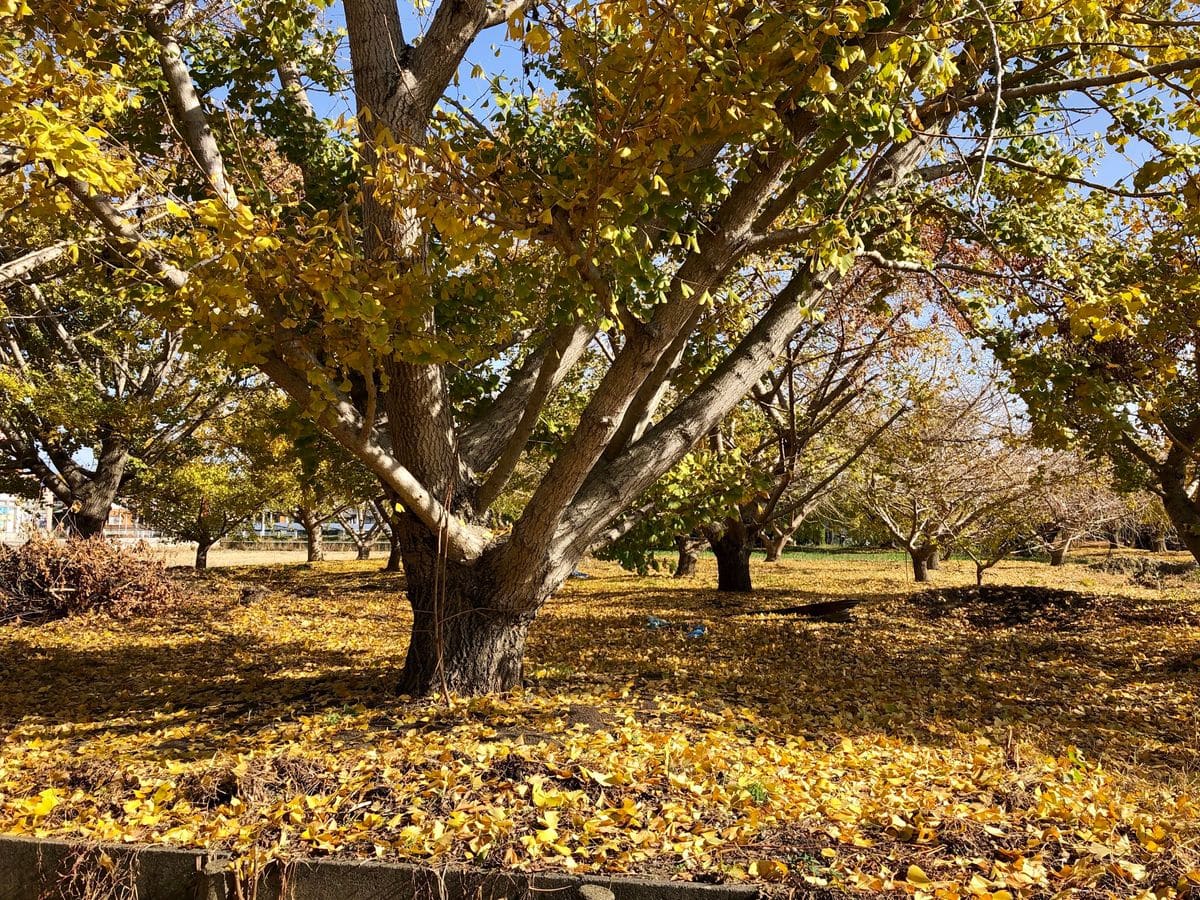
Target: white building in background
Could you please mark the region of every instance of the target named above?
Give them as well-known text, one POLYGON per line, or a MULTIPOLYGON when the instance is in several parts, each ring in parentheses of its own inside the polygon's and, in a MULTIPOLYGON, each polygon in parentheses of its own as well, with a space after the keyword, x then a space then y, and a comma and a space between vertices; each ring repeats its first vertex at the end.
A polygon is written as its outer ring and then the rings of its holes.
POLYGON ((53 518, 53 502, 48 493, 37 499, 33 499, 12 494, 0 493, 0 543, 22 543, 34 530, 50 530, 53 518))
POLYGON ((110 509, 108 518, 103 533, 105 537, 124 543, 132 543, 143 541, 153 544, 163 543, 159 534, 139 520, 133 511, 115 502, 110 509))
MULTIPOLYGON (((21 544, 35 531, 52 532, 60 523, 64 508, 47 492, 36 499, 0 492, 0 544, 21 544)), ((153 544, 163 543, 160 535, 140 521, 131 510, 114 502, 103 532, 105 537, 123 543, 132 543, 143 541, 153 544)))

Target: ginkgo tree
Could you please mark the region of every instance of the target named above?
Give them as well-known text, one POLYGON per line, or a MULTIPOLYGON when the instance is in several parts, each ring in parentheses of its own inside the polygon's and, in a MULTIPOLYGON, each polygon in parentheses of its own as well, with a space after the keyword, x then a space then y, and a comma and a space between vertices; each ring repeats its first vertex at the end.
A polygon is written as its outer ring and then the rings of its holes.
POLYGON ((1029 501, 1038 483, 1039 461, 1011 415, 1004 393, 988 380, 978 383, 950 380, 932 387, 912 412, 876 441, 857 465, 846 485, 843 499, 879 526, 894 544, 910 556, 914 581, 926 582, 942 556, 983 532, 1010 531, 1010 521, 1028 521, 1013 511, 1029 501))
MULTIPOLYGON (((1183 546, 1200 561, 1200 373, 1196 327, 1200 317, 1200 280, 1197 275, 1200 219, 1196 212, 1200 186, 1194 154, 1179 150, 1156 167, 1148 165, 1137 174, 1147 196, 1115 199, 1100 195, 1064 199, 1057 215, 1008 229, 1000 277, 986 280, 979 292, 981 324, 1029 407, 1038 435, 1054 446, 1070 446, 1107 462, 1122 488, 1149 491, 1158 497, 1183 546), (1009 290, 1019 286, 1009 317, 996 317, 987 304, 998 288, 1009 290)), ((1175 119, 1179 126, 1200 135, 1194 111, 1175 119)))
POLYGON ((866 270, 850 281, 847 292, 831 303, 820 317, 798 329, 782 355, 750 393, 703 442, 638 501, 619 525, 630 530, 604 552, 639 570, 646 569, 655 551, 674 542, 679 553, 676 575, 690 574, 697 545, 707 541, 717 562, 717 591, 752 591, 750 557, 760 542, 766 544, 771 562, 855 462, 907 409, 905 378, 917 375, 912 358, 920 359, 928 340, 908 303, 883 303, 898 288, 892 274, 866 270))
POLYGON ((196 544, 195 569, 207 569, 209 551, 223 539, 251 521, 263 509, 288 496, 295 462, 286 436, 277 429, 263 426, 264 422, 270 423, 282 405, 272 391, 260 390, 247 392, 223 406, 221 415, 202 424, 189 439, 188 453, 142 468, 126 496, 142 521, 167 537, 196 544))
POLYGON ((59 266, 46 265, 0 288, 0 472, 12 482, 27 481, 48 492, 63 506, 62 527, 71 536, 92 537, 103 531, 112 506, 139 472, 186 456, 191 435, 220 412, 243 378, 219 360, 197 354, 180 329, 167 329, 137 309, 138 296, 147 290, 134 284, 130 290, 95 289, 101 274, 91 267, 72 266, 64 256, 59 266))
MULTIPOLYGON (((763 376, 832 287, 861 265, 903 271, 929 268, 919 233, 924 222, 974 216, 984 203, 1027 207, 1028 198, 996 195, 971 179, 935 178, 929 168, 973 147, 985 169, 1002 156, 1072 178, 1097 149, 1072 126, 1081 106, 1124 110, 1147 84, 1177 107, 1195 85, 1200 56, 1187 2, 1152 0, 1140 6, 985 0, 855 0, 843 3, 442 1, 427 11, 423 34, 409 34, 394 0, 344 0, 355 130, 318 119, 296 70, 337 91, 319 15, 300 0, 255 6, 88 0, 80 3, 4 4, 0 127, 6 194, 90 216, 120 266, 164 289, 159 315, 195 329, 238 359, 257 365, 333 439, 366 465, 404 508, 396 524, 414 622, 402 690, 501 691, 520 682, 526 630, 542 605, 630 503, 689 452, 763 376), (497 529, 487 513, 516 469, 547 401, 600 332, 612 348, 564 442, 510 527, 497 529), (745 309, 747 327, 695 385, 676 385, 675 373, 710 306, 750 277, 766 286, 745 309), (469 48, 492 32, 522 41, 531 63, 528 82, 487 81, 487 107, 464 104, 453 87, 469 48), (271 111, 274 100, 315 139, 291 147, 271 111), (128 205, 136 197, 164 205, 171 219, 143 225, 128 205)), ((1120 120, 1117 131, 1152 129, 1170 144, 1167 125, 1120 120)))

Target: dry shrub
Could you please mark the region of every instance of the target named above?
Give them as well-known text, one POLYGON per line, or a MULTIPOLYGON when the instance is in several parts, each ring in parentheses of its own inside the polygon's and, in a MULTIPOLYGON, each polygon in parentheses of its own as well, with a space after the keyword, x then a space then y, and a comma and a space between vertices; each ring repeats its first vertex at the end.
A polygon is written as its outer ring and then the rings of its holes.
POLYGON ((120 619, 162 608, 172 596, 172 586, 162 562, 150 556, 144 547, 125 548, 101 538, 59 541, 36 533, 21 547, 0 547, 0 623, 18 620, 39 623, 97 611, 120 619))

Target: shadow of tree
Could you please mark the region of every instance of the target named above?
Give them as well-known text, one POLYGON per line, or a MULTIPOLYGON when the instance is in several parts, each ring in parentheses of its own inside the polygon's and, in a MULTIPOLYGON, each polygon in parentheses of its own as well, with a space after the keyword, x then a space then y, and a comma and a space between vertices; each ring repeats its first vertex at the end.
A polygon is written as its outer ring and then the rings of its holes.
MULTIPOLYGON (((1013 734, 1055 753, 1072 744, 1090 757, 1175 768, 1200 765, 1200 711, 1187 699, 1200 693, 1200 636, 1193 619, 1125 601, 1018 593, 1000 616, 965 595, 938 600, 904 591, 882 593, 849 586, 838 595, 862 597, 850 623, 831 624, 773 615, 749 615, 745 611, 829 599, 829 591, 770 588, 734 600, 686 583, 652 584, 618 575, 579 582, 550 604, 531 634, 528 667, 531 685, 560 694, 602 683, 626 683, 648 700, 665 692, 750 709, 779 722, 779 732, 821 741, 881 731, 941 745, 964 733, 1013 734), (688 627, 701 622, 709 631, 700 638, 687 637, 688 627), (669 621, 668 628, 647 628, 648 615, 669 621)), ((401 724, 417 714, 394 695, 406 644, 406 604, 396 599, 403 579, 376 571, 295 569, 233 571, 233 584, 259 584, 274 594, 271 603, 240 609, 225 596, 187 607, 161 622, 114 631, 109 645, 44 639, 34 631, 7 630, 0 640, 0 729, 27 725, 64 726, 81 740, 92 733, 150 734, 147 749, 191 755, 211 753, 232 734, 250 734, 302 716, 332 715, 351 703, 401 724), (178 748, 157 734, 174 725, 210 725, 178 748), (349 606, 324 603, 332 597, 353 599, 349 606)))

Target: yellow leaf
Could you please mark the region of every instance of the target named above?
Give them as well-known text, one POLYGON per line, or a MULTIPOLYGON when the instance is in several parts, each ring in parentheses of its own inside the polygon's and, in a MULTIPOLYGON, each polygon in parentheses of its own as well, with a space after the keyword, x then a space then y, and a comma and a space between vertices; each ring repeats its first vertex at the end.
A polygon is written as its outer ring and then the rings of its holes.
POLYGON ((754 877, 770 881, 782 880, 788 873, 788 867, 784 862, 773 860, 757 860, 752 862, 749 868, 749 874, 754 877))
POLYGON ((906 874, 906 881, 911 884, 921 887, 926 887, 932 884, 931 880, 923 870, 915 864, 911 864, 908 868, 906 874))
POLYGON ((839 84, 832 74, 830 67, 827 65, 821 65, 809 79, 808 84, 809 88, 815 92, 824 94, 828 93, 832 93, 838 90, 839 84))
POLYGON ((32 803, 29 808, 30 813, 37 817, 43 817, 48 815, 61 801, 61 797, 56 789, 51 788, 41 791, 38 795, 37 800, 32 803))
POLYGON ((525 42, 531 51, 538 54, 545 54, 550 48, 551 39, 549 33, 542 25, 538 24, 529 29, 525 36, 525 42))

